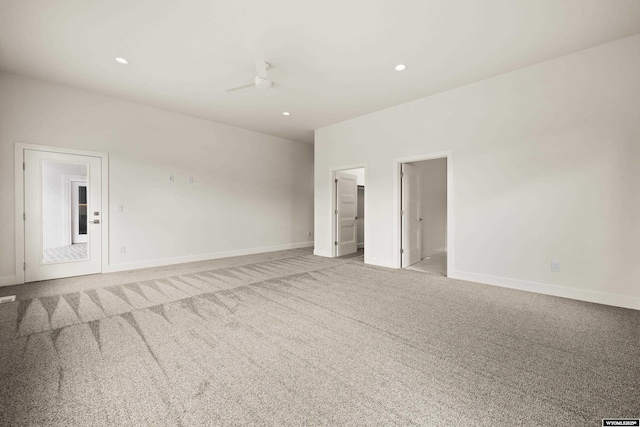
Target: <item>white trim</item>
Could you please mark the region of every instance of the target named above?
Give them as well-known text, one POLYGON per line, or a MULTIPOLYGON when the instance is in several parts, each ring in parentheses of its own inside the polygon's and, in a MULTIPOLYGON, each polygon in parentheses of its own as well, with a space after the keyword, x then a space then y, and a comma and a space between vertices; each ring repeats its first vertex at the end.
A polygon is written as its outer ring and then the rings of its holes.
POLYGON ((25 255, 24 250, 25 246, 24 217, 24 172, 23 168, 24 156, 24 146, 27 144, 16 143, 14 149, 14 173, 15 195, 14 199, 15 239, 14 243, 15 257, 15 273, 14 280, 15 284, 20 284, 24 283, 24 277, 25 273, 23 268, 25 260, 25 255))
POLYGON ((108 153, 42 145, 16 142, 14 148, 15 205, 15 284, 25 283, 25 274, 23 267, 25 256, 25 234, 23 217, 24 209, 24 175, 22 167, 24 160, 24 150, 30 150, 97 157, 101 159, 102 196, 101 205, 102 256, 101 265, 104 273, 109 261, 109 216, 108 193, 109 183, 108 179, 109 163, 108 153))
POLYGON ((204 261, 222 258, 256 254, 285 250, 304 248, 314 246, 312 241, 298 243, 239 250, 218 252, 205 254, 194 255, 166 258, 143 261, 111 265, 103 269, 103 273, 107 273, 170 265, 192 262, 204 261))
POLYGON ((640 298, 626 295, 587 290, 523 280, 454 270, 450 276, 451 278, 501 287, 536 293, 601 304, 626 308, 640 310, 640 298))
MULTIPOLYGON (((337 207, 336 204, 336 191, 335 180, 337 176, 337 172, 352 169, 357 169, 364 168, 364 176, 365 182, 364 187, 367 188, 368 184, 368 175, 367 171, 368 165, 367 163, 357 163, 359 164, 354 164, 330 168, 331 198, 331 216, 332 220, 331 237, 331 253, 330 257, 337 257, 337 249, 334 243, 336 239, 336 227, 337 229, 335 211, 337 207)), ((367 241, 368 229, 366 219, 365 221, 364 228, 365 242, 367 241)), ((365 206, 364 213, 366 218, 367 207, 369 198, 365 197, 365 206)))
POLYGON ((11 286, 17 284, 16 280, 16 276, 4 276, 0 277, 0 287, 9 286, 11 286))
POLYGON ((447 159, 447 248, 448 252, 447 261, 447 276, 450 277, 454 267, 454 205, 453 152, 450 150, 440 152, 396 158, 393 161, 393 174, 394 178, 393 189, 394 210, 393 215, 393 237, 393 268, 401 268, 401 257, 400 253, 401 245, 401 219, 400 215, 401 205, 401 185, 400 176, 402 163, 406 163, 445 158, 447 159))

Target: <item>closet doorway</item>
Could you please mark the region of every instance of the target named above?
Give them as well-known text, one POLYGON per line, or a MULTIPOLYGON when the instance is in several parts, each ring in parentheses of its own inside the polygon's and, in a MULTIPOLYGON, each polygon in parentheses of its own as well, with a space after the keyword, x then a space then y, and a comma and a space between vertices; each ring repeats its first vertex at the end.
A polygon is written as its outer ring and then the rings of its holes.
POLYGON ((451 216, 449 210, 449 183, 450 170, 449 159, 447 156, 407 162, 400 162, 400 255, 401 267, 447 277, 450 263, 449 255, 450 227, 449 220, 451 216))
POLYGON ((356 258, 361 257, 364 262, 364 241, 365 235, 364 231, 365 211, 365 167, 334 171, 334 198, 334 219, 333 223, 334 257, 341 257, 356 258))

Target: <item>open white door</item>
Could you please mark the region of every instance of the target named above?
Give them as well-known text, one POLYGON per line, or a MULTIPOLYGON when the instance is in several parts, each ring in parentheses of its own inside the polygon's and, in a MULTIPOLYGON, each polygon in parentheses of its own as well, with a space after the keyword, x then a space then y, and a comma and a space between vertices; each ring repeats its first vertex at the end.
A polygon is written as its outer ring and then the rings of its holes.
POLYGON ((97 273, 101 272, 102 231, 101 226, 101 158, 33 150, 24 150, 25 244, 25 282, 97 273), (81 203, 72 195, 73 181, 86 180, 86 203, 81 203), (73 236, 75 231, 86 231, 86 242, 74 242, 73 236))
POLYGON ((337 241, 337 256, 347 255, 357 251, 357 176, 341 172, 336 172, 336 208, 337 212, 336 217, 337 241))
POLYGON ((421 261, 421 220, 420 216, 421 212, 421 199, 419 173, 416 168, 408 164, 402 164, 401 188, 402 208, 402 268, 406 267, 421 261))
POLYGON ((87 193, 87 185, 86 181, 71 180, 71 244, 82 243, 87 243, 87 193))

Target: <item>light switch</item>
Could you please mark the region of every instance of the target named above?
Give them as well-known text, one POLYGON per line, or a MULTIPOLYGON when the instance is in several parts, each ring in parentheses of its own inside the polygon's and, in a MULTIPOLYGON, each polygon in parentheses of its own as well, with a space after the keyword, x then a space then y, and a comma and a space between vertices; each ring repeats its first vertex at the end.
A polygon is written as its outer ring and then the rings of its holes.
POLYGON ((123 205, 117 205, 117 211, 118 213, 122 213, 123 211, 123 205))
POLYGON ((556 261, 552 261, 551 266, 551 270, 554 272, 560 272, 560 262, 556 261))

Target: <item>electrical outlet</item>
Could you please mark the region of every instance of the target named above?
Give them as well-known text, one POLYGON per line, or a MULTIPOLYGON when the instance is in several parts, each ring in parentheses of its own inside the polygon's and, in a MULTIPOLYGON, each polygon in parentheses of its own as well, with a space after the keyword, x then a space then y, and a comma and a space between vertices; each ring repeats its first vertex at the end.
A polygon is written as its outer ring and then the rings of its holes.
POLYGON ((118 213, 122 213, 123 211, 123 205, 117 205, 117 211, 118 213))
POLYGON ((121 254, 125 254, 126 252, 126 246, 120 246, 120 252, 121 254))
POLYGON ((312 233, 311 231, 308 231, 307 236, 310 237, 311 237, 312 233))
POLYGON ((169 181, 172 182, 176 181, 175 180, 175 179, 174 175, 170 175, 169 177, 169 181))
POLYGON ((16 296, 14 295, 9 295, 11 296, 6 296, 0 297, 0 303, 6 303, 13 302, 16 300, 16 296))
POLYGON ((188 182, 192 184, 194 183, 194 179, 193 177, 189 177, 188 182))
POLYGON ((561 270, 560 266, 560 262, 558 261, 552 261, 551 266, 551 270, 554 272, 560 272, 561 270))

